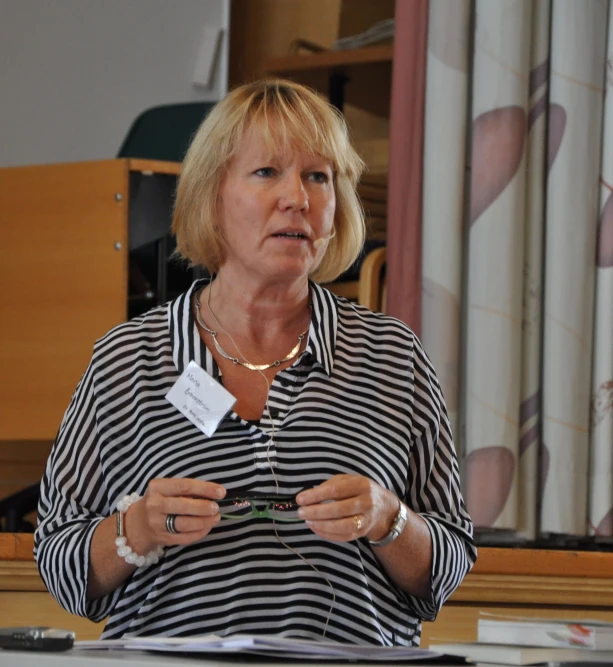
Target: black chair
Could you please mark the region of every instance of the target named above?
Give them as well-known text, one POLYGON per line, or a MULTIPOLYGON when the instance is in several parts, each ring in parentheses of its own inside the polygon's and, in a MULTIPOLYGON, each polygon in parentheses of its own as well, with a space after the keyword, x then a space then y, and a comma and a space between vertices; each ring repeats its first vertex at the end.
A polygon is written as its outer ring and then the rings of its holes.
POLYGON ((0 532, 11 532, 30 533, 34 532, 34 525, 25 519, 26 516, 36 511, 40 493, 40 487, 38 483, 19 491, 1 500, 0 501, 0 532))
POLYGON ((170 104, 153 107, 142 112, 133 123, 119 150, 118 157, 127 157, 177 162, 182 162, 193 136, 203 120, 214 106, 214 102, 191 102, 185 103, 170 104))
MULTIPOLYGON (((174 242, 169 233, 169 228, 176 185, 176 175, 158 173, 147 175, 132 171, 130 175, 129 224, 129 288, 128 317, 135 317, 152 306, 162 304, 188 287, 192 279, 202 277, 202 271, 189 271, 177 262, 168 261, 174 250, 174 242)), ((118 152, 119 158, 133 158, 175 162, 182 162, 193 137, 203 120, 214 106, 214 102, 189 102, 152 107, 142 112, 132 124, 118 152)))

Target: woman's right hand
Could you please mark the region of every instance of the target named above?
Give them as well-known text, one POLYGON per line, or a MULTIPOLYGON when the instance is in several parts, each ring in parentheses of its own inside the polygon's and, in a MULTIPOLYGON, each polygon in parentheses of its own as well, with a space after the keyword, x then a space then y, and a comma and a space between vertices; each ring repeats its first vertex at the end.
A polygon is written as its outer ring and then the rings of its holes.
POLYGON ((219 508, 216 502, 226 496, 226 490, 221 484, 189 478, 159 478, 151 481, 148 486, 145 495, 128 509, 124 517, 124 529, 128 543, 136 553, 147 553, 159 546, 191 544, 204 538, 220 520, 219 508), (175 521, 176 533, 169 533, 166 528, 166 521, 169 514, 177 515, 175 521))

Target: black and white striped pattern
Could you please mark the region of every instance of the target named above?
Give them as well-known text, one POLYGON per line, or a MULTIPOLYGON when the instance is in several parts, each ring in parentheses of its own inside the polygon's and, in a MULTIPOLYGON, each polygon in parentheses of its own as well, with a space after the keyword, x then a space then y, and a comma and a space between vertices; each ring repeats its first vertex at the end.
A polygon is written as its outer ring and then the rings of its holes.
POLYGON ((43 579, 56 599, 69 611, 98 621, 110 615, 103 636, 271 633, 310 638, 322 637, 334 593, 336 597, 326 638, 342 641, 386 645, 418 645, 421 619, 433 619, 446 598, 454 591, 475 559, 471 524, 461 497, 457 463, 442 395, 432 367, 415 335, 401 322, 339 299, 318 285, 312 285, 312 320, 307 348, 293 366, 279 373, 271 386, 269 408, 256 428, 232 413, 223 420, 213 438, 206 437, 163 398, 192 358, 217 379, 219 371, 197 332, 190 306, 191 292, 203 284, 196 282, 185 296, 115 328, 97 343, 91 362, 71 401, 49 460, 42 486, 35 554, 43 579), (140 568, 113 595, 88 603, 85 598, 90 540, 98 523, 115 510, 117 501, 130 492, 144 493, 150 479, 161 477, 193 477, 222 483, 228 490, 275 491, 292 494, 341 473, 364 474, 395 493, 425 519, 433 537, 432 599, 424 600, 404 594, 392 584, 366 540, 338 544, 317 538, 303 523, 277 524, 261 519, 236 522, 224 520, 202 541, 188 547, 170 547, 157 565, 140 568), (274 443, 269 444, 273 417, 276 429, 274 443), (307 563, 284 545, 280 540, 306 558, 307 563))

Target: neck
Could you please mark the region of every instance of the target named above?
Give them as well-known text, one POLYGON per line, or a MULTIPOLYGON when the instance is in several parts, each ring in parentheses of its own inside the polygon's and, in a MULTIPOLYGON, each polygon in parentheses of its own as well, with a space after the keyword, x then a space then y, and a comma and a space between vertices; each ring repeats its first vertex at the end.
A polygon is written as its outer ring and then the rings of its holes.
POLYGON ((285 331, 307 326, 310 318, 308 282, 305 278, 291 283, 269 283, 265 285, 249 284, 231 279, 223 271, 223 266, 214 280, 204 292, 200 300, 202 305, 210 299, 211 309, 227 331, 234 332, 257 339, 262 335, 271 335, 278 331, 285 331))

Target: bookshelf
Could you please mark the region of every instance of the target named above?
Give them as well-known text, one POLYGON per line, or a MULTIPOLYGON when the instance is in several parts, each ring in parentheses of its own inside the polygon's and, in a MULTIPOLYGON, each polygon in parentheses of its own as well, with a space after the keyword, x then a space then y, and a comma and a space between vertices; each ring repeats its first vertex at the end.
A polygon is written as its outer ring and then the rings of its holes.
POLYGON ((329 50, 315 53, 290 55, 271 58, 267 61, 266 71, 270 74, 291 79, 320 91, 329 93, 332 103, 338 94, 334 87, 343 84, 343 101, 378 116, 389 117, 393 44, 366 47, 361 49, 338 51, 329 50))

